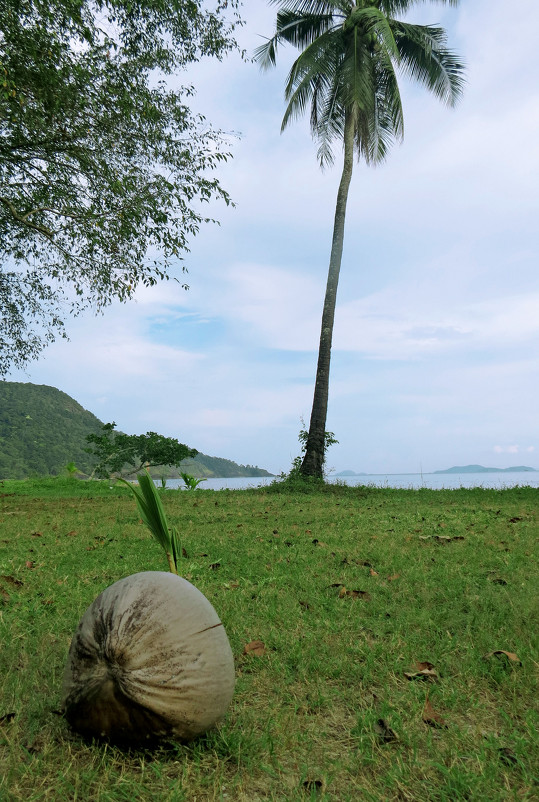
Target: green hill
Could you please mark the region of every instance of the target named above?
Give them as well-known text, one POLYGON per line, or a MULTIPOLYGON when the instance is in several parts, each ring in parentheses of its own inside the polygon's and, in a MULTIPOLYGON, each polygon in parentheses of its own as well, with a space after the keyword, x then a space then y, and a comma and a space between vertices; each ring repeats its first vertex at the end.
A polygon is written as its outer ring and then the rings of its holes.
MULTIPOLYGON (((87 447, 85 436, 91 433, 100 433, 103 423, 64 392, 50 386, 0 381, 0 478, 19 479, 37 475, 44 476, 61 474, 69 462, 74 462, 81 472, 88 475, 93 467, 92 457, 83 450, 87 447)), ((240 465, 230 460, 199 454, 193 459, 185 460, 180 468, 197 477, 216 477, 271 476, 268 472, 255 466, 240 465)), ((164 474, 168 477, 179 476, 178 469, 155 469, 154 475, 164 474)))

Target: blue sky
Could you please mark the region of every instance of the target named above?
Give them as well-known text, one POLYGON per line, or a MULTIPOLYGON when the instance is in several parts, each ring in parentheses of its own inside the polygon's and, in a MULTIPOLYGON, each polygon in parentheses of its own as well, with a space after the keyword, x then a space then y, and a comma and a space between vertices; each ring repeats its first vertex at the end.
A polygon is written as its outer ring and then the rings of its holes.
MULTIPOLYGON (((329 451, 327 467, 373 473, 430 471, 473 462, 500 467, 523 464, 539 468, 537 401, 539 386, 539 272, 538 268, 539 68, 536 39, 539 22, 538 0, 520 0, 511 14, 502 0, 466 0, 458 9, 420 2, 410 19, 444 25, 468 68, 468 85, 457 109, 447 109, 423 90, 403 82, 405 140, 378 169, 357 165, 351 186, 334 340, 328 423, 340 442, 329 451)), ((202 452, 264 467, 275 473, 288 469, 297 452, 300 418, 309 419, 336 190, 340 171, 338 148, 335 168, 321 173, 306 121, 299 121, 280 134, 285 76, 296 53, 282 48, 279 67, 268 74, 237 58, 197 65, 188 75, 197 88, 196 106, 215 126, 241 135, 230 140, 234 158, 220 169, 221 181, 236 203, 235 209, 216 206, 210 210, 222 224, 203 228, 187 257, 189 292, 169 282, 139 293, 135 303, 111 306, 103 317, 85 316, 69 321, 70 342, 57 342, 24 372, 14 372, 8 379, 57 386, 102 419, 131 434, 152 430, 175 437, 202 452)), ((260 2, 246 0, 241 40, 249 53, 273 32, 275 9, 260 2)))

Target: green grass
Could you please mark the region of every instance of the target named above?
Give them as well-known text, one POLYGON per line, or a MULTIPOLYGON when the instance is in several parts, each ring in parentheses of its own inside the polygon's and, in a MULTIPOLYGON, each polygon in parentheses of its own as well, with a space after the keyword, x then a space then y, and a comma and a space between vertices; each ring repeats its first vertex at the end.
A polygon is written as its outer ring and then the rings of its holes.
POLYGON ((179 569, 208 597, 224 622, 236 660, 237 688, 229 713, 219 728, 189 746, 171 745, 153 751, 124 752, 109 745, 87 743, 69 731, 59 712, 61 680, 71 636, 83 611, 103 588, 122 577, 141 570, 166 570, 166 557, 139 520, 130 491, 109 484, 60 480, 4 482, 0 489, 0 800, 196 801, 317 800, 420 800, 427 802, 539 799, 538 586, 539 490, 527 488, 443 491, 324 487, 305 493, 272 490, 163 492, 163 500, 170 522, 177 526, 187 555, 179 569), (419 660, 433 663, 438 681, 405 678, 419 660), (432 727, 422 720, 426 697, 447 726, 432 727), (263 656, 243 655, 243 646, 258 639, 267 645, 263 656), (483 657, 497 649, 517 654, 521 665, 502 656, 483 657), (343 589, 366 591, 369 597, 345 595, 343 589))

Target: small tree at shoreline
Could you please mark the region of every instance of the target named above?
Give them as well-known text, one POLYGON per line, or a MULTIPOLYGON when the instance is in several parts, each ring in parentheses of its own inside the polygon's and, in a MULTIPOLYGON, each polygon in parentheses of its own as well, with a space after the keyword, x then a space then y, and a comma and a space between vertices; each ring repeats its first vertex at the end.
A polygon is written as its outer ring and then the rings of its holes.
POLYGON ((116 423, 105 423, 101 434, 88 434, 86 440, 92 447, 85 450, 98 460, 92 474, 100 478, 108 478, 115 475, 117 478, 135 475, 143 468, 147 469, 159 466, 179 466, 183 460, 197 455, 198 451, 189 447, 173 438, 168 438, 151 431, 141 435, 129 435, 115 431, 116 423))

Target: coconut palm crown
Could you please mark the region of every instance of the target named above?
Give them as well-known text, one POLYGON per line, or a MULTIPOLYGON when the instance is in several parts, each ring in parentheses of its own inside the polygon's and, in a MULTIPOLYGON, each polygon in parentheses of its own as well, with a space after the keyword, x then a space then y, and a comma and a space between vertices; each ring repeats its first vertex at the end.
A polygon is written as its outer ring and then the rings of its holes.
MULTIPOLYGON (((438 26, 412 24, 398 18, 422 0, 270 0, 278 9, 275 34, 255 51, 255 58, 264 69, 275 66, 279 44, 291 44, 302 51, 290 69, 285 88, 286 107, 281 130, 310 107, 311 132, 318 146, 318 158, 322 167, 332 164, 334 157, 332 146, 337 140, 343 144, 344 162, 337 200, 312 413, 301 474, 322 478, 325 453, 324 438, 328 401, 330 356, 337 288, 343 249, 345 212, 355 153, 368 164, 377 164, 383 160, 393 142, 402 140, 404 131, 402 106, 397 72, 422 84, 447 105, 454 105, 461 94, 464 81, 463 65, 454 53, 446 48, 446 32, 438 26)), ((437 0, 456 7, 458 0, 437 0)))

